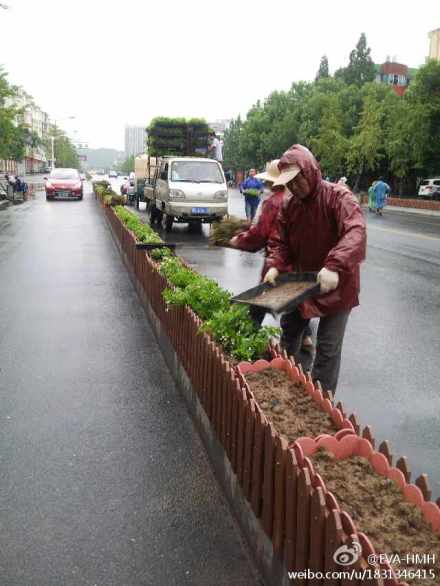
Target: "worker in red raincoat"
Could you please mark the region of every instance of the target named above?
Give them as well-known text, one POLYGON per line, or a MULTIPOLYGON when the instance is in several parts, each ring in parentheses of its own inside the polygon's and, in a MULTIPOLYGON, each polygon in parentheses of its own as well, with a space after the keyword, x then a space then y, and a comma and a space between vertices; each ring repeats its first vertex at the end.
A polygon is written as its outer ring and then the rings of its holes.
POLYGON ((294 145, 281 156, 279 164, 280 175, 273 186, 285 186, 291 194, 285 197, 278 219, 278 227, 269 244, 269 252, 266 264, 267 270, 264 280, 273 284, 279 273, 288 272, 290 267, 297 271, 317 271, 321 293, 316 297, 305 301, 294 311, 283 315, 281 319, 282 334, 281 343, 290 356, 297 356, 303 332, 311 318, 319 317, 316 354, 311 375, 315 381, 319 380, 324 389, 335 391, 337 386, 344 333, 351 309, 359 304, 360 276, 360 264, 366 257, 366 227, 361 208, 349 189, 343 185, 337 185, 323 180, 318 162, 308 149, 300 145, 294 145))
MULTIPOLYGON (((239 249, 251 252, 255 252, 266 248, 266 256, 269 239, 274 236, 277 225, 278 216, 286 193, 285 185, 280 185, 273 188, 273 183, 277 180, 280 174, 278 167, 279 160, 274 160, 266 165, 266 171, 256 176, 260 180, 264 181, 269 191, 269 195, 260 205, 259 215, 257 211, 256 222, 250 226, 250 228, 231 239, 230 245, 239 249)), ((250 312, 251 316, 260 326, 267 312, 264 308, 255 306, 250 306, 250 312)), ((305 329, 302 341, 302 349, 311 352, 313 348, 312 332, 309 326, 305 329)), ((269 268, 266 259, 262 269, 261 280, 263 280, 269 268)))

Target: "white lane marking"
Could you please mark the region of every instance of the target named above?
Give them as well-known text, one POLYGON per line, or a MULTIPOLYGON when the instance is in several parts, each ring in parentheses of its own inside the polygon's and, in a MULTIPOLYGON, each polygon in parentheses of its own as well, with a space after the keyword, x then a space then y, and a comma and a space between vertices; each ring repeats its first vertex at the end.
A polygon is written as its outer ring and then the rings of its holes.
POLYGON ((420 238, 430 240, 440 240, 440 235, 438 236, 426 235, 414 232, 382 227, 377 226, 373 226, 368 224, 367 226, 367 230, 376 230, 385 232, 389 232, 405 236, 409 235, 420 238))

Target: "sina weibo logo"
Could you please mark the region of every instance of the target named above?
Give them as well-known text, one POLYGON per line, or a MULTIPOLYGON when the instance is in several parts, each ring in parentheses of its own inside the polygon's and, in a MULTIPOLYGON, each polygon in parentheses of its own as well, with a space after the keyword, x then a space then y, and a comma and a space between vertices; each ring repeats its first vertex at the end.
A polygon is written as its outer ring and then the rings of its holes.
POLYGON ((344 566, 348 566, 353 564, 359 559, 362 549, 360 543, 354 540, 351 546, 347 545, 343 545, 338 548, 335 552, 333 556, 333 560, 338 564, 344 566))

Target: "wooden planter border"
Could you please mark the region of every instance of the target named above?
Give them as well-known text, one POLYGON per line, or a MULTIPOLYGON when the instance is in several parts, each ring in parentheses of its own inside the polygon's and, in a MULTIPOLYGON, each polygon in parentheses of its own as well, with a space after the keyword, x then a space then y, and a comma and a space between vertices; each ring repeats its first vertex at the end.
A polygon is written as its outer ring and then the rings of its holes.
MULTIPOLYGON (((207 333, 200 333, 201 321, 189 307, 167 307, 161 293, 170 284, 159 272, 159 266, 143 250, 136 247, 136 240, 112 209, 100 203, 104 211, 175 380, 183 392, 209 454, 218 478, 243 529, 259 567, 269 585, 290 586, 287 570, 312 569, 316 571, 341 570, 332 557, 337 548, 357 540, 362 545, 362 555, 357 563, 359 567, 374 549, 367 536, 357 531, 348 514, 341 510, 336 500, 310 465, 307 455, 318 446, 343 446, 346 450, 355 440, 357 445, 370 446, 377 466, 392 470, 392 480, 405 484, 408 499, 421 507, 434 530, 439 530, 440 510, 437 503, 430 502, 430 491, 425 474, 410 485, 410 472, 405 458, 400 458, 393 469, 389 445, 385 442, 374 452, 375 441, 368 426, 362 431, 355 415, 347 417, 340 402, 335 407, 332 396, 313 384, 276 343, 270 347, 272 362, 257 361, 257 368, 277 365, 287 369, 295 380, 300 380, 326 411, 343 423, 338 437, 324 435, 317 438, 303 438, 292 447, 276 432, 259 407, 245 380, 243 369, 250 368, 243 363, 235 368, 207 333)), ((380 582, 372 580, 369 584, 379 586, 380 582)), ((404 586, 395 581, 388 584, 404 586)), ((326 585, 340 583, 325 581, 326 585)), ((305 585, 307 581, 296 581, 305 585)))

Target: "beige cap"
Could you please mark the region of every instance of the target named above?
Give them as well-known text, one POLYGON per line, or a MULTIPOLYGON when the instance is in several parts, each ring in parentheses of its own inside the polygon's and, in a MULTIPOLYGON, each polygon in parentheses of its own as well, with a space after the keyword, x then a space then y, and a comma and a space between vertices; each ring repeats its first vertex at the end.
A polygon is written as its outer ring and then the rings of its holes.
POLYGON ((299 166, 295 164, 293 164, 284 168, 280 173, 278 177, 274 182, 274 186, 286 185, 288 183, 293 179, 299 174, 301 170, 299 166))
POLYGON ((273 182, 277 180, 280 176, 280 172, 278 167, 279 159, 277 159, 266 163, 266 168, 265 172, 260 173, 256 175, 256 178, 260 179, 260 180, 273 182))

